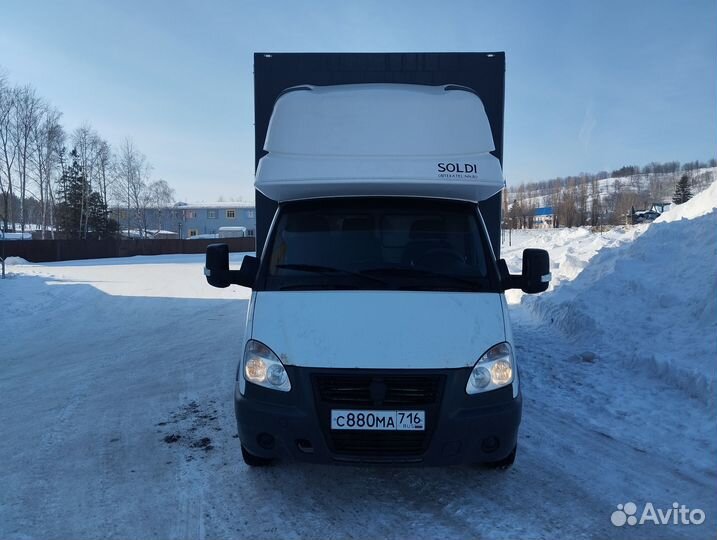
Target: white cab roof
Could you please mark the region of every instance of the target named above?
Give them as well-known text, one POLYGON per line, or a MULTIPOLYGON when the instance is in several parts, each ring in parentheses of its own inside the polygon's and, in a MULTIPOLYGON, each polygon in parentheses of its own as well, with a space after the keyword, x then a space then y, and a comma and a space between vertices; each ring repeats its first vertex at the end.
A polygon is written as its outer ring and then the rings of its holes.
POLYGON ((423 196, 478 201, 490 197, 504 186, 500 162, 488 152, 495 150, 491 130, 481 99, 474 93, 464 87, 391 84, 362 84, 330 86, 301 86, 290 89, 277 99, 270 122, 264 148, 269 153, 260 160, 256 177, 256 188, 266 196, 278 201, 337 196, 423 196))

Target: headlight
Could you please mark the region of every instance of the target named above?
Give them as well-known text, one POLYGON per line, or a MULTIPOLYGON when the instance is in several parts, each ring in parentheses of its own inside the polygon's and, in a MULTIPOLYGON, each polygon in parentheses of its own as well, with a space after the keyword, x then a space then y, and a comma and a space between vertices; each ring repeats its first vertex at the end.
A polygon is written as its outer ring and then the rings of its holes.
POLYGON ((272 389, 287 392, 291 389, 291 386, 288 375, 283 365, 276 355, 265 345, 260 342, 253 340, 248 340, 246 347, 243 362, 243 373, 246 380, 252 383, 272 389))
POLYGON ((503 342, 494 346, 482 355, 474 367, 468 380, 466 387, 466 393, 473 394, 493 390, 507 385, 513 382, 515 366, 511 347, 507 342, 503 342))

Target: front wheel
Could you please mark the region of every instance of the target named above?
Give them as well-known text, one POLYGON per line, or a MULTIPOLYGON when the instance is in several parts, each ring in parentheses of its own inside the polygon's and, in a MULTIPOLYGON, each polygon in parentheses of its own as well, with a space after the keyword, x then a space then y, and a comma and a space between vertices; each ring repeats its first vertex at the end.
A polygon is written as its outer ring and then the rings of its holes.
POLYGON ((250 452, 242 445, 241 449, 243 461, 250 467, 263 467, 271 465, 273 463, 273 459, 261 457, 255 455, 250 452))
POLYGON ((515 460, 517 451, 517 443, 516 445, 508 456, 500 460, 488 462, 485 462, 485 465, 492 468, 503 470, 510 468, 513 464, 515 460))

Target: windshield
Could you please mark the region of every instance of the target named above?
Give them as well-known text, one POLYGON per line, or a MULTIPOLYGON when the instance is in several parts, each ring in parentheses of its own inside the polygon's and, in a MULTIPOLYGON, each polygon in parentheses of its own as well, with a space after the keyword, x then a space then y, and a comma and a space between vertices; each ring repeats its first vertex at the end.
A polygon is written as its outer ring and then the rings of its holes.
POLYGON ((485 291, 490 289, 490 258, 482 226, 474 204, 441 200, 388 198, 380 199, 353 198, 349 199, 326 199, 282 205, 278 219, 268 245, 268 252, 263 265, 264 290, 360 289, 485 291))

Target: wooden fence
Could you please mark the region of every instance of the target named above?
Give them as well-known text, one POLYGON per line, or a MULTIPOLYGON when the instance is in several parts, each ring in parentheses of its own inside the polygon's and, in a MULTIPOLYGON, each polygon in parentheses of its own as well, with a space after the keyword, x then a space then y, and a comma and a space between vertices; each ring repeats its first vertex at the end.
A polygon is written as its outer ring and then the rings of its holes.
POLYGON ((123 257, 143 255, 184 254, 197 254, 204 253, 208 245, 214 243, 225 243, 229 245, 230 252, 251 252, 255 250, 255 237, 200 240, 158 239, 79 240, 10 240, 0 241, 0 259, 12 256, 20 257, 30 262, 50 262, 70 260, 123 257))

